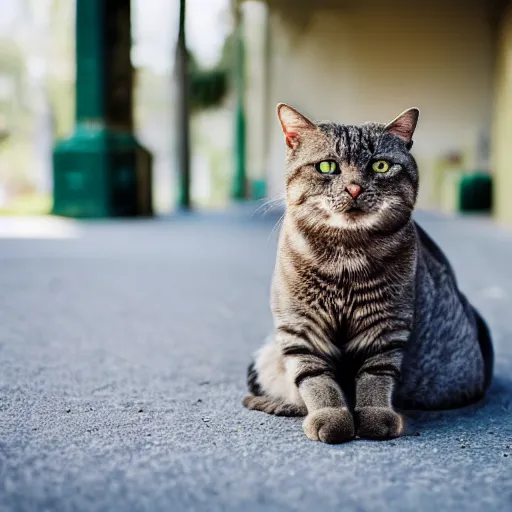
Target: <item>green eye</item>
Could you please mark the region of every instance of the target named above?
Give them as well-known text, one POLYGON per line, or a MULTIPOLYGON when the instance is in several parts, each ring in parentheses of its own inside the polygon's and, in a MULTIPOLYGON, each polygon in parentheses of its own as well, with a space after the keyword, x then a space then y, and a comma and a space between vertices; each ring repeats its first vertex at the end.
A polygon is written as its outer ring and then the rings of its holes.
POLYGON ((333 174, 338 170, 338 166, 336 162, 332 161, 322 161, 316 165, 317 169, 320 173, 325 174, 333 174))
POLYGON ((372 166, 373 171, 380 173, 384 173, 388 171, 390 167, 388 163, 389 162, 387 162, 383 160, 379 160, 379 161, 374 162, 372 166))

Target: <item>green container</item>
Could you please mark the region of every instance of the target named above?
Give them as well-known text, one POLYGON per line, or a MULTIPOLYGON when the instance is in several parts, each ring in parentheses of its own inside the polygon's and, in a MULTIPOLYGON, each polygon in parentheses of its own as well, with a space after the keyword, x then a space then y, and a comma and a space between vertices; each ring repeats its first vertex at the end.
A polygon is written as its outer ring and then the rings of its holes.
POLYGON ((459 185, 459 196, 458 200, 459 206, 459 211, 464 212, 490 212, 492 208, 492 177, 488 174, 477 171, 473 173, 463 175, 460 180, 459 185))

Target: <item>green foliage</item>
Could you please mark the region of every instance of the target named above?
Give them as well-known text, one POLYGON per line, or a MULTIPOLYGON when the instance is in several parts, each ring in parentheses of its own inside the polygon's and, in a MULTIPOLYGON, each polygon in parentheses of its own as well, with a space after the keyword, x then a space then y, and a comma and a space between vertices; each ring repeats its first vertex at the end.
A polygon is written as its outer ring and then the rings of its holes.
POLYGON ((190 78, 190 91, 191 109, 198 110, 210 108, 218 106, 222 103, 227 93, 228 87, 228 75, 226 71, 222 69, 215 69, 211 70, 197 70, 189 72, 190 78))
POLYGON ((235 69, 236 47, 236 42, 235 33, 234 31, 226 37, 224 42, 220 59, 218 66, 222 68, 228 70, 229 73, 233 73, 235 69))
POLYGON ((188 55, 188 62, 190 89, 190 103, 193 110, 201 110, 220 106, 229 92, 230 78, 230 46, 228 42, 231 38, 228 38, 225 43, 220 61, 214 69, 204 70, 200 68, 191 52, 188 55))

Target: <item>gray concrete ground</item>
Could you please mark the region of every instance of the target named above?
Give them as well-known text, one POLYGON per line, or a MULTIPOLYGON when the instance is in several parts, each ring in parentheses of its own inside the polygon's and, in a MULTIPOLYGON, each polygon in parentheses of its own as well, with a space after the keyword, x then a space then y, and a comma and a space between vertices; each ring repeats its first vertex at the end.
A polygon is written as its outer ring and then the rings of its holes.
POLYGON ((74 239, 0 239, 0 512, 9 511, 351 511, 499 511, 512 510, 512 235, 481 219, 458 219, 421 215, 419 219, 452 258, 462 286, 491 323, 497 351, 496 381, 485 404, 462 411, 416 417, 412 421, 417 434, 389 442, 356 441, 338 447, 307 441, 298 419, 277 418, 243 409, 240 403, 245 391, 245 370, 252 351, 258 347, 272 324, 267 302, 275 249, 275 235, 270 235, 275 218, 251 218, 244 209, 231 214, 180 216, 163 220, 79 224, 74 239))

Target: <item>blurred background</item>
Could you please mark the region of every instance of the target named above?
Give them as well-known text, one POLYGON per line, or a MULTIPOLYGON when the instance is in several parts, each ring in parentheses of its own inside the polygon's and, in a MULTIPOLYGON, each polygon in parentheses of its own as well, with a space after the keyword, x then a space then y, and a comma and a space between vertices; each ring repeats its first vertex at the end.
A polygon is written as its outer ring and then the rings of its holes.
POLYGON ((388 121, 409 106, 418 106, 422 112, 414 149, 423 176, 419 207, 447 211, 479 211, 493 214, 498 220, 512 221, 512 207, 507 192, 512 179, 508 170, 508 139, 512 131, 511 64, 512 27, 505 0, 435 0, 417 5, 401 0, 240 1, 236 0, 111 0, 107 2, 76 0, 3 0, 0 27, 0 211, 5 214, 50 212, 71 217, 99 217, 164 214, 179 208, 223 208, 233 200, 272 198, 283 193, 282 166, 283 146, 274 108, 279 101, 290 103, 314 119, 333 119, 345 123, 388 121))
MULTIPOLYGON (((68 0, 1 0, 0 28, 0 213, 40 213, 51 211, 54 179, 52 153, 59 140, 72 139, 70 152, 81 158, 81 151, 102 153, 91 140, 81 148, 80 129, 99 132, 105 128, 113 138, 131 132, 152 155, 152 187, 154 211, 158 214, 173 211, 178 200, 176 145, 176 75, 174 71, 180 16, 180 1, 146 0, 95 2, 68 0)), ((230 41, 233 25, 229 0, 193 0, 187 2, 188 66, 194 91, 190 107, 190 164, 193 169, 190 190, 197 206, 218 206, 226 203, 232 171, 233 132, 231 111, 233 102, 230 96, 231 68, 230 41)), ((84 182, 81 197, 77 197, 77 212, 61 211, 74 216, 108 216, 117 214, 107 206, 103 213, 88 212, 83 203, 88 197, 102 195, 98 189, 88 189, 84 182)), ((62 169, 57 163, 56 173, 71 173, 65 162, 62 169)), ((117 166, 111 161, 102 172, 117 166)), ((84 166, 83 172, 95 172, 91 167, 84 166)), ((63 191, 65 202, 69 191, 63 191)))

